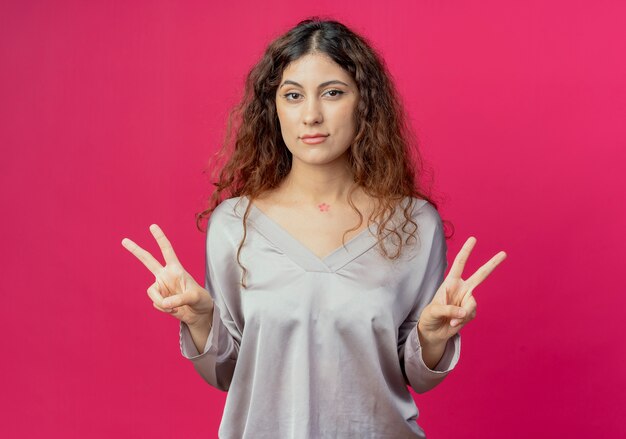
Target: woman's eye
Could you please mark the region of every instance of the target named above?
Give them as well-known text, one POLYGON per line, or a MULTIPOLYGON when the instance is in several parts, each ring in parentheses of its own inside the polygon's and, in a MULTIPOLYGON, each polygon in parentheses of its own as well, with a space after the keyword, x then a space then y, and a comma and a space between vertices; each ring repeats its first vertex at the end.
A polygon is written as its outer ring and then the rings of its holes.
POLYGON ((344 92, 340 90, 332 89, 334 90, 330 90, 326 93, 335 93, 331 95, 331 97, 335 97, 340 95, 343 94, 344 94, 344 92))
POLYGON ((289 99, 294 95, 299 96, 299 93, 294 92, 290 92, 284 95, 284 97, 288 100, 295 100, 293 99, 289 99))

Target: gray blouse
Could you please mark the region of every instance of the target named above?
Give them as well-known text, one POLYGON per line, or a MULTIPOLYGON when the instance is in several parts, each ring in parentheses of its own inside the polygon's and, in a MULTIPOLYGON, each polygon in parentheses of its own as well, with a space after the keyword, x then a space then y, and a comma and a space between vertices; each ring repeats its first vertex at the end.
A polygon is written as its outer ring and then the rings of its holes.
MULTIPOLYGON (((206 288, 213 297, 215 305, 211 330, 203 353, 197 352, 186 323, 180 323, 180 350, 207 383, 228 393, 219 432, 219 438, 390 438, 424 438, 425 434, 416 422, 419 413, 407 385, 420 394, 439 384, 458 362, 460 351, 459 333, 449 340, 442 358, 433 371, 424 364, 416 325, 422 310, 431 300, 442 281, 447 264, 447 249, 440 217, 435 208, 424 200, 416 199, 412 217, 418 224, 419 239, 403 247, 400 259, 388 260, 379 250, 374 223, 323 259, 318 257, 253 204, 248 218, 247 237, 239 258, 247 270, 245 290, 240 284, 242 271, 236 261, 236 252, 243 233, 242 217, 248 202, 246 196, 224 200, 209 218, 206 248, 206 288)), ((387 247, 392 253, 391 235, 386 234, 387 247)), ((403 221, 398 208, 392 221, 403 221)))

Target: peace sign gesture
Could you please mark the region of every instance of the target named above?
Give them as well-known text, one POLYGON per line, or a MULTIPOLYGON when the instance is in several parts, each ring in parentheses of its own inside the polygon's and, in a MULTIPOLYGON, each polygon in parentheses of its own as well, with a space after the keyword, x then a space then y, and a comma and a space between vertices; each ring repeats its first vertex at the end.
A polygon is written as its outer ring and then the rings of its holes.
POLYGON ((213 302, 209 293, 196 282, 184 269, 178 259, 169 241, 163 232, 157 225, 153 224, 149 227, 160 248, 166 263, 164 268, 149 252, 140 247, 127 237, 122 240, 122 245, 140 260, 144 265, 155 277, 155 282, 148 288, 147 293, 153 302, 153 306, 160 311, 168 313, 187 324, 192 326, 201 320, 211 317, 213 309, 213 302))
POLYGON ((439 343, 447 340, 458 332, 463 326, 474 318, 476 314, 476 302, 472 294, 473 290, 488 277, 491 273, 507 256, 505 252, 501 251, 494 256, 465 281, 461 276, 466 263, 476 242, 476 238, 470 236, 455 258, 454 262, 447 276, 435 294, 430 304, 425 307, 421 314, 418 328, 421 334, 425 339, 434 343, 439 343))

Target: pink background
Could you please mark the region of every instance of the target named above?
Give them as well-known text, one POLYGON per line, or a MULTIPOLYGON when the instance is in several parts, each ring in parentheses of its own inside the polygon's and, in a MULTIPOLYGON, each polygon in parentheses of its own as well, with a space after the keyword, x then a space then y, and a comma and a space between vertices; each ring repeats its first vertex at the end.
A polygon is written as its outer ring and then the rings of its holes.
POLYGON ((223 135, 227 111, 239 98, 244 76, 269 41, 310 14, 324 14, 339 19, 368 37, 384 56, 407 105, 427 160, 434 166, 437 188, 445 199, 440 212, 457 227, 449 246, 450 262, 468 235, 478 237, 468 274, 502 248, 510 256, 477 291, 478 318, 462 330, 463 348, 459 367, 433 392, 416 396, 421 424, 431 438, 624 437, 626 429, 623 422, 626 348, 621 334, 626 310, 624 283, 626 61, 625 5, 618 1, 342 2, 322 0, 310 7, 289 1, 212 2, 6 1, 0 5, 0 113, 2 240, 1 428, 3 437, 216 437, 226 394, 208 386, 178 350, 178 321, 155 310, 145 292, 152 275, 119 244, 127 236, 158 254, 147 226, 154 222, 164 228, 186 269, 202 282, 204 274, 204 235, 195 229, 193 214, 201 209, 210 188, 201 170, 223 135))

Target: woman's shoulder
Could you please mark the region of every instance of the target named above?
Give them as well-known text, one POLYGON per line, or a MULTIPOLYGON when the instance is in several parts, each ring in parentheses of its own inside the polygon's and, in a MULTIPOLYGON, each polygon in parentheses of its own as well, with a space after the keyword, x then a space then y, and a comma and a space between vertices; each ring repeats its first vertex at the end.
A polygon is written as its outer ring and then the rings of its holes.
POLYGON ((243 197, 234 197, 225 199, 219 203, 211 213, 209 217, 208 224, 209 229, 220 229, 221 232, 224 228, 238 228, 241 224, 241 220, 245 211, 247 202, 247 198, 243 197))
POLYGON ((439 227, 442 227, 442 220, 438 211, 434 205, 427 200, 416 197, 407 197, 403 200, 401 209, 399 209, 400 218, 405 218, 401 211, 404 209, 410 204, 410 209, 409 209, 411 218, 417 223, 418 228, 433 230, 439 227))
MULTIPOLYGON (((437 248, 445 245, 446 241, 442 218, 435 205, 428 201, 420 198, 413 197, 409 200, 404 200, 406 204, 412 200, 412 209, 411 218, 414 222, 417 228, 415 231, 417 239, 415 242, 420 244, 415 247, 418 254, 421 254, 421 243, 429 243, 429 246, 434 246, 437 248)), ((411 254, 414 252, 408 252, 411 254)))
POLYGON ((214 217, 219 219, 236 218, 242 219, 244 213, 248 202, 248 198, 244 196, 238 196, 225 199, 218 204, 210 215, 210 219, 214 217))
POLYGON ((237 247, 239 242, 243 235, 243 231, 242 218, 245 207, 241 210, 241 204, 242 196, 225 199, 216 206, 211 213, 208 219, 206 236, 207 242, 207 250, 211 252, 214 256, 220 254, 230 255, 237 247))

